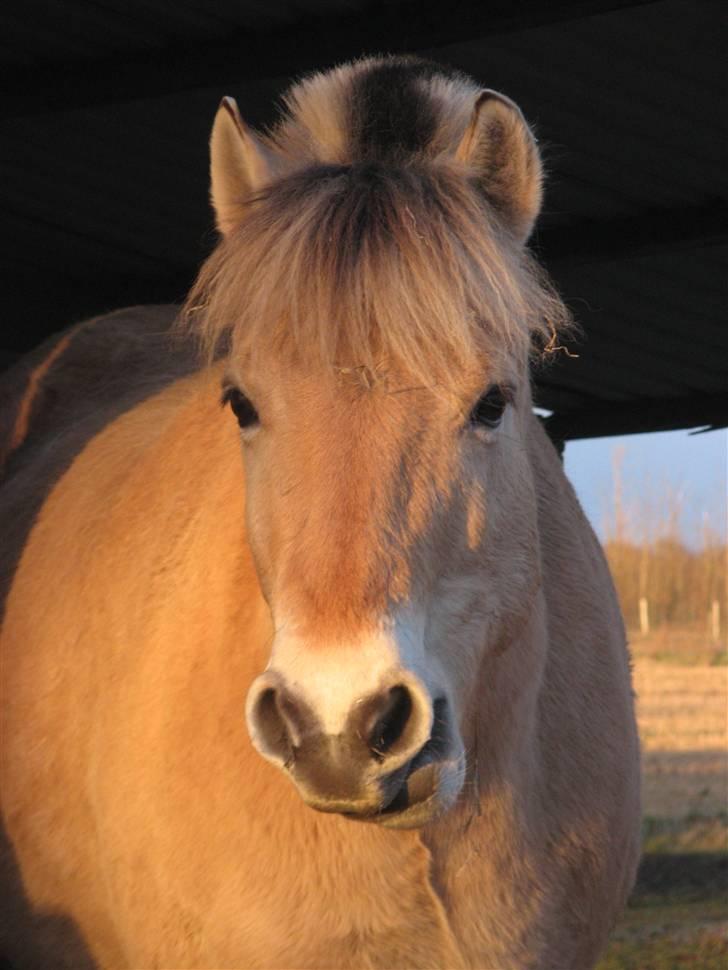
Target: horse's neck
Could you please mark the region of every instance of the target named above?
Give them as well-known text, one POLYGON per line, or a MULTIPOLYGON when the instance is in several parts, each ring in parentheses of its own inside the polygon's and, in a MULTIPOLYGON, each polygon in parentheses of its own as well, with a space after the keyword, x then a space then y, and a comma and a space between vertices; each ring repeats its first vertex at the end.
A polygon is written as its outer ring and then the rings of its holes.
MULTIPOLYGON (((604 672, 622 650, 619 613, 615 601, 612 612, 603 600, 610 581, 598 543, 586 521, 556 455, 541 428, 533 426, 528 445, 538 497, 542 584, 531 606, 529 620, 500 655, 486 654, 481 670, 478 709, 473 712, 474 736, 471 741, 470 782, 456 808, 424 834, 433 854, 434 880, 458 928, 485 925, 479 903, 485 897, 492 901, 489 924, 507 924, 513 940, 520 939, 520 924, 525 947, 529 914, 546 904, 542 886, 551 879, 558 880, 566 859, 583 860, 574 833, 584 829, 583 818, 595 820, 599 807, 577 777, 592 766, 590 737, 609 726, 599 721, 599 703, 591 710, 585 698, 598 698, 603 685, 610 689, 609 675, 604 672)), ((504 952, 503 965, 513 962, 504 952)))
POLYGON ((548 643, 546 606, 542 593, 537 591, 528 616, 510 642, 497 650, 487 651, 481 663, 478 686, 471 711, 466 719, 470 727, 466 742, 469 753, 470 782, 459 805, 460 818, 452 821, 468 828, 476 817, 502 804, 510 825, 519 820, 526 825, 537 799, 541 776, 539 760, 539 696, 542 684, 548 643))
POLYGON ((449 840, 462 833, 472 834, 472 827, 482 819, 491 839, 493 826, 520 827, 537 838, 551 797, 548 784, 548 766, 543 764, 544 739, 559 728, 553 721, 553 703, 561 696, 565 709, 569 703, 568 692, 580 682, 580 675, 564 646, 578 635, 578 621, 569 621, 567 609, 574 585, 584 581, 599 554, 598 545, 579 508, 555 450, 534 417, 528 436, 528 445, 538 502, 539 549, 541 581, 511 639, 484 651, 473 708, 464 721, 471 726, 468 740, 470 781, 455 811, 443 822, 449 840))

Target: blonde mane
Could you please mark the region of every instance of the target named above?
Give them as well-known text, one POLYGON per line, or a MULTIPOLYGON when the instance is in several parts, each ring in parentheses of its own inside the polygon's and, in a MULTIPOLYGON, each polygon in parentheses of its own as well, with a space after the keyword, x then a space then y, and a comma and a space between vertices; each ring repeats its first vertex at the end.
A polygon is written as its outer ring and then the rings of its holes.
POLYGON ((426 94, 431 132, 425 150, 409 148, 391 132, 391 152, 374 140, 372 151, 356 128, 357 83, 370 60, 333 74, 317 76, 293 88, 286 100, 287 114, 264 142, 277 162, 276 178, 264 189, 241 200, 243 216, 237 229, 222 240, 202 269, 187 301, 185 317, 211 359, 225 347, 236 355, 276 354, 319 368, 363 368, 373 376, 394 370, 428 386, 455 387, 465 371, 474 371, 496 355, 525 357, 534 341, 546 343, 568 324, 568 313, 545 274, 504 225, 497 211, 454 155, 453 116, 466 121, 462 103, 473 100, 472 82, 435 73, 419 79, 426 94), (321 121, 330 110, 329 128, 321 121))

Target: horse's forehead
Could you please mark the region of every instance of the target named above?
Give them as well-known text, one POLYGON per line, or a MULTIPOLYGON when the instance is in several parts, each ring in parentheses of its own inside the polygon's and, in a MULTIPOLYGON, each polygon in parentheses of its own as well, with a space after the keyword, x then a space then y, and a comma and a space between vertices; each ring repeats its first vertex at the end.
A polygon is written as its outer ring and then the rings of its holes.
MULTIPOLYGON (((486 385, 502 382, 515 387, 522 375, 520 361, 495 354, 491 357, 485 356, 469 369, 462 369, 455 384, 444 386, 435 380, 428 383, 383 361, 373 367, 351 364, 325 366, 317 369, 301 366, 270 350, 258 352, 254 360, 230 361, 227 370, 232 380, 288 418, 297 416, 314 421, 322 414, 338 416, 346 420, 365 418, 374 414, 385 415, 395 422, 398 417, 412 430, 417 430, 418 424, 426 418, 430 427, 439 420, 447 422, 473 402, 486 385)), ((386 427, 395 427, 390 421, 386 427)))
POLYGON ((278 402, 271 426, 271 450, 285 461, 287 456, 305 470, 310 482, 346 489, 351 499, 364 494, 383 496, 419 469, 438 464, 443 451, 451 450, 454 420, 447 422, 436 415, 437 405, 417 395, 389 395, 384 391, 338 392, 333 388, 318 393, 314 387, 309 394, 297 395, 288 393, 278 402))
POLYGON ((321 387, 312 384, 298 392, 290 386, 277 402, 271 439, 280 440, 281 450, 289 450, 299 458, 304 451, 313 478, 317 472, 325 480, 328 468, 359 493, 364 487, 381 492, 426 466, 434 471, 440 462, 452 459, 462 407, 458 401, 442 401, 425 389, 403 387, 392 391, 386 387, 362 388, 336 382, 335 386, 321 387))

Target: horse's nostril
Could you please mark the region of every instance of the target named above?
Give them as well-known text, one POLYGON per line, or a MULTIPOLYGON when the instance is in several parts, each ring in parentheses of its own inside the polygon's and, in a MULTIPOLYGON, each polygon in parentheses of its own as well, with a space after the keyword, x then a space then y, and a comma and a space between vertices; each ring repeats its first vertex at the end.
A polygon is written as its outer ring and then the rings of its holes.
POLYGON ((411 716, 413 705, 411 693, 405 686, 398 685, 370 700, 365 713, 363 736, 368 746, 376 758, 383 758, 403 735, 411 716))
POLYGON ((251 711, 250 720, 254 728, 258 745, 264 749, 266 755, 288 761, 296 747, 300 744, 301 736, 305 729, 305 713, 287 691, 279 688, 269 687, 260 693, 251 711))
POLYGON ((290 744, 286 723, 281 715, 277 701, 276 690, 269 687, 260 694, 251 713, 251 722, 254 726, 258 741, 266 748, 266 754, 276 756, 285 759, 289 756, 290 744))

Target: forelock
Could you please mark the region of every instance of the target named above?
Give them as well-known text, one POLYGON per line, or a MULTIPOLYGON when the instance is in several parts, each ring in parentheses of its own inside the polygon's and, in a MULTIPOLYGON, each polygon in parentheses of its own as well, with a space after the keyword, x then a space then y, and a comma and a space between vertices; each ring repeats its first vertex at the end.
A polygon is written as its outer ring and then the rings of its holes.
POLYGON ((242 356, 273 354, 311 369, 362 368, 374 375, 396 370, 423 384, 451 389, 487 359, 503 355, 525 358, 535 336, 550 338, 569 321, 567 312, 540 269, 512 236, 444 147, 465 123, 465 105, 474 90, 472 83, 422 62, 393 58, 361 62, 303 81, 287 98, 289 113, 268 140, 285 161, 280 178, 248 201, 239 229, 225 238, 205 264, 187 302, 188 314, 207 354, 213 357, 223 345, 242 356))

